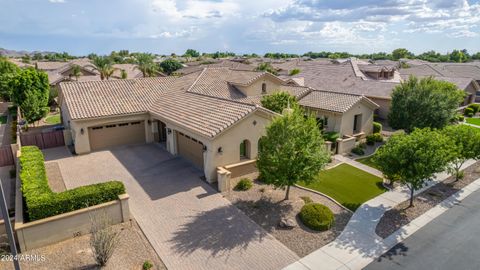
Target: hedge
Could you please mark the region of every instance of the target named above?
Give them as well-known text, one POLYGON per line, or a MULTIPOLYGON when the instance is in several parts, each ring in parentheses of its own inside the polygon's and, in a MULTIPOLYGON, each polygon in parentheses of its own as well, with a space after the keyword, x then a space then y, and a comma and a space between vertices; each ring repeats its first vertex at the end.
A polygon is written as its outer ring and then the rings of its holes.
POLYGON ((317 203, 308 203, 303 206, 299 214, 300 219, 304 225, 313 230, 322 231, 330 229, 333 225, 335 220, 334 215, 331 210, 327 207, 321 204, 317 203))
POLYGON ((21 148, 20 165, 20 178, 22 185, 22 191, 25 204, 25 215, 27 221, 33 221, 84 208, 118 199, 118 196, 125 193, 125 188, 122 182, 114 181, 84 186, 58 193, 54 193, 49 187, 44 162, 44 158, 42 152, 35 146, 25 146, 21 148))
POLYGON ((472 115, 473 117, 474 113, 474 109, 470 107, 468 107, 464 109, 464 114, 468 116, 472 115))

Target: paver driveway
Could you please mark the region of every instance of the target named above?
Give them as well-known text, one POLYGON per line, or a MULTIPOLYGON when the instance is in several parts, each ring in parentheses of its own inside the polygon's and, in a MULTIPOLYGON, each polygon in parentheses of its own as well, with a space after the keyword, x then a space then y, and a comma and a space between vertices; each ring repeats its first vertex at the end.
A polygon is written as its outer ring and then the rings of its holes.
POLYGON ((123 181, 130 196, 130 210, 149 240, 166 265, 170 269, 280 269, 297 260, 297 256, 247 217, 206 183, 200 180, 201 172, 188 164, 185 160, 171 155, 157 145, 138 145, 121 147, 79 156, 71 157, 64 148, 44 150, 46 161, 58 161, 67 189, 79 186, 113 179, 123 181))

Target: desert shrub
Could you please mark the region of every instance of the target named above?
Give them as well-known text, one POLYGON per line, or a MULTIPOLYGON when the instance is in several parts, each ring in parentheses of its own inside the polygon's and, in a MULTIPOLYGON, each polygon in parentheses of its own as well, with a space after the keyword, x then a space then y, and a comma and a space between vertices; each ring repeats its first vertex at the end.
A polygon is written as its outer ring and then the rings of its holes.
POLYGON ((329 141, 335 143, 338 138, 340 138, 340 133, 332 131, 330 132, 325 132, 323 135, 324 139, 327 141, 329 141))
POLYGON ((251 180, 247 178, 243 178, 236 184, 235 189, 236 190, 241 191, 245 191, 250 189, 253 185, 251 180))
POLYGON ((22 183, 21 187, 25 203, 27 220, 32 221, 64 213, 107 202, 117 200, 118 196, 125 193, 125 188, 122 182, 114 181, 84 186, 58 193, 54 193, 49 187, 44 164, 44 158, 42 152, 35 146, 25 146, 21 148, 20 165, 20 179, 22 183))
POLYGON ((301 197, 300 197, 304 202, 306 204, 312 203, 314 201, 308 196, 303 196, 301 197))
POLYGON ((149 261, 145 261, 142 266, 142 269, 144 270, 148 270, 152 268, 153 266, 153 264, 149 261))
POLYGON ((334 216, 331 210, 327 207, 321 204, 317 203, 310 203, 303 206, 299 214, 300 219, 304 225, 313 230, 321 231, 330 229, 334 223, 334 216))
POLYGON ((99 266, 105 266, 107 262, 112 255, 118 244, 119 232, 115 231, 111 226, 111 222, 106 213, 102 212, 102 214, 96 213, 90 217, 91 221, 90 238, 90 246, 92 250, 94 259, 99 266))
POLYGON ((382 130, 382 124, 377 122, 373 122, 373 133, 380 133, 382 130))
POLYGON ((357 146, 351 150, 351 152, 357 155, 364 155, 365 153, 363 149, 364 148, 359 147, 361 146, 357 146))
POLYGON ((464 109, 464 114, 470 117, 474 115, 474 109, 469 107, 468 107, 464 109))
POLYGON ((296 68, 295 68, 291 70, 290 69, 289 76, 293 76, 298 74, 302 71, 300 69, 296 68))

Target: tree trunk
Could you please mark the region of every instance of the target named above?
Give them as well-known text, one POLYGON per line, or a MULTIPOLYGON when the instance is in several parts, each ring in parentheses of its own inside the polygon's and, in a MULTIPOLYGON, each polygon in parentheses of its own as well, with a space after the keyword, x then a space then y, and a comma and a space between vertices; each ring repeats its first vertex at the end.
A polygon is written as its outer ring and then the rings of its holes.
POLYGON ((290 185, 288 185, 287 188, 286 193, 285 200, 289 200, 290 185))
POLYGON ((414 188, 412 187, 410 188, 409 186, 410 190, 410 201, 409 208, 415 206, 413 205, 414 193, 414 188))

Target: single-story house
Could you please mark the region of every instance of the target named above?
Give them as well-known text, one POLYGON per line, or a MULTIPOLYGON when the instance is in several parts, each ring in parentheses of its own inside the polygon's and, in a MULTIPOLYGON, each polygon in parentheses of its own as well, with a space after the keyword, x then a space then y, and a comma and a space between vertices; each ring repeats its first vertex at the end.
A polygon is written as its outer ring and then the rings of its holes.
POLYGON ((338 121, 339 125, 331 128, 345 133, 370 132, 372 127, 373 111, 376 105, 363 96, 324 92, 322 96, 310 88, 292 85, 269 73, 221 68, 208 68, 204 70, 179 77, 163 77, 77 82, 62 82, 59 86, 59 92, 62 121, 66 129, 71 135, 71 143, 78 155, 118 145, 155 142, 164 146, 170 153, 184 157, 197 167, 204 170, 206 181, 212 182, 216 180, 217 167, 257 158, 259 140, 265 133, 265 128, 277 114, 259 105, 262 96, 279 91, 288 91, 303 103, 302 99, 306 97, 305 106, 325 114, 332 115, 332 123, 338 121), (320 104, 315 104, 315 100, 319 100, 320 104))

